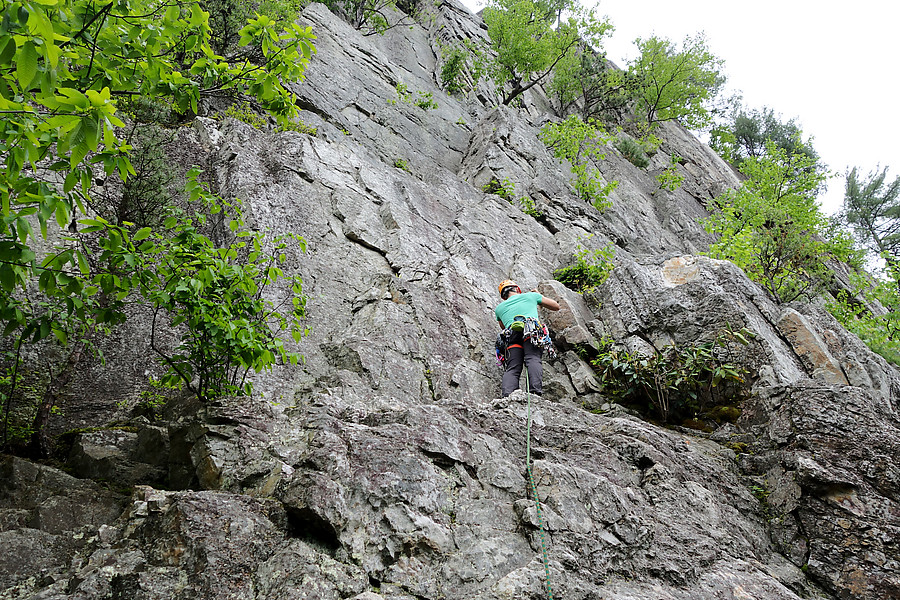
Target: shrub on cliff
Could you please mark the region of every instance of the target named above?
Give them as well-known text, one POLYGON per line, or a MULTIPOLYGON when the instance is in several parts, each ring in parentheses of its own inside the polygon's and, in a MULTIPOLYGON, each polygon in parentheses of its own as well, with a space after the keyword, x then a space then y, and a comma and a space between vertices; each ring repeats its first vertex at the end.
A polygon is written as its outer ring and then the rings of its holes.
POLYGON ((604 247, 591 250, 585 247, 581 242, 587 242, 594 234, 590 234, 577 243, 572 264, 558 269, 553 273, 554 277, 566 286, 580 293, 590 292, 606 281, 615 266, 613 262, 615 248, 612 244, 608 244, 604 247))
POLYGON ((635 406, 648 414, 655 410, 662 421, 666 422, 672 417, 688 418, 702 416, 711 409, 732 403, 741 396, 747 371, 739 362, 740 346, 746 346, 755 335, 745 328, 737 330, 727 327, 716 333, 712 340, 695 344, 669 345, 651 355, 628 351, 615 345, 611 339, 605 338, 591 362, 604 388, 604 393, 618 402, 635 406))
POLYGON ((251 393, 246 377, 249 370, 262 371, 277 363, 297 363, 300 356, 288 350, 278 335, 288 331, 297 342, 304 333, 305 299, 299 274, 286 275, 282 268, 289 252, 305 251, 305 242, 295 234, 279 235, 268 241, 265 232, 249 229, 245 223, 238 202, 226 202, 209 193, 197 180, 197 170, 189 174, 189 200, 198 209, 188 213, 174 208, 158 232, 147 226, 132 233, 129 227, 115 225, 99 218, 81 220, 85 233, 98 232, 101 252, 97 259, 110 272, 96 281, 104 293, 130 293, 134 301, 148 304, 152 311, 150 347, 168 370, 160 382, 167 386, 183 385, 204 402, 226 394, 251 393), (218 245, 201 232, 208 216, 224 218, 224 224, 235 236, 229 244, 218 245), (180 343, 172 352, 159 342, 157 329, 164 324, 185 328, 180 343), (263 293, 282 279, 286 280, 288 310, 277 307, 263 293))
POLYGON ((622 154, 627 160, 636 166, 643 169, 649 166, 650 162, 650 158, 640 143, 630 136, 623 135, 615 139, 614 145, 622 154))
POLYGON ((563 121, 556 123, 549 123, 540 130, 539 137, 554 153, 557 158, 567 160, 575 177, 574 188, 579 197, 591 203, 597 210, 602 211, 610 205, 608 195, 618 186, 616 181, 605 182, 594 162, 605 159, 605 145, 611 138, 601 124, 595 121, 585 122, 574 114, 563 121))
POLYGON ((873 351, 895 365, 900 366, 900 267, 888 265, 885 270, 884 277, 875 278, 856 272, 851 275, 852 291, 842 290, 826 303, 826 308, 847 330, 856 335, 873 351), (872 305, 883 307, 884 312, 876 315, 861 301, 863 298, 872 305))

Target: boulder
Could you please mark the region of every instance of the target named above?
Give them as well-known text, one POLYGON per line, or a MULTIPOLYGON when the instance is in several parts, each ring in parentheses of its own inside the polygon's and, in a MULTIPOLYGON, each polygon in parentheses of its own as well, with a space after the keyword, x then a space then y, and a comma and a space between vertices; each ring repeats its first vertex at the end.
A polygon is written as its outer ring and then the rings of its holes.
POLYGON ((30 590, 54 585, 59 581, 68 579, 64 574, 71 561, 98 528, 115 520, 122 511, 124 499, 121 495, 106 489, 89 480, 77 479, 56 469, 10 456, 0 457, 0 513, 3 517, 3 526, 0 531, 4 551, 0 557, 0 598, 5 590, 11 594, 26 594, 30 590))

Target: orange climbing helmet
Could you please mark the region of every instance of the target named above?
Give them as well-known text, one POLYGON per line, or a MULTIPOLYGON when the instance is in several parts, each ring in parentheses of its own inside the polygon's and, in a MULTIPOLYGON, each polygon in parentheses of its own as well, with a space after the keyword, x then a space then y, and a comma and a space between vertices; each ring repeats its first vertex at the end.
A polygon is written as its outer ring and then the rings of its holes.
POLYGON ((515 281, 511 280, 504 280, 498 285, 498 290, 502 298, 505 289, 511 287, 517 288, 521 294, 521 289, 515 281))

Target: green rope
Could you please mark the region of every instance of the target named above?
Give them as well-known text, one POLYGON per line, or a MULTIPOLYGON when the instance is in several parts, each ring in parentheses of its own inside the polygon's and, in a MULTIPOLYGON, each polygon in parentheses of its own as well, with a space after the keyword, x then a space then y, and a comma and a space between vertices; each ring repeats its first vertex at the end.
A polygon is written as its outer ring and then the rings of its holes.
MULTIPOLYGON (((553 596, 550 581, 549 559, 543 523, 542 512, 533 475, 531 461, 530 441, 531 417, 531 408, 530 383, 526 366, 525 371, 525 376, 527 407, 526 446, 526 469, 531 487, 533 497, 535 504, 541 542, 542 553, 542 557, 545 573, 545 583, 549 600, 553 600, 553 596)), ((524 354, 523 356, 523 367, 524 365, 524 354)))

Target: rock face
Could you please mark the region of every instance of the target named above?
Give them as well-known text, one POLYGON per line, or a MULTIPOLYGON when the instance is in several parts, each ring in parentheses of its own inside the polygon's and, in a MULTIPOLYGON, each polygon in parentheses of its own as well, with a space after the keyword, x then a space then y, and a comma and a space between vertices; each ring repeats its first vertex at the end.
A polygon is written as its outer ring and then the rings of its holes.
MULTIPOLYGON (((568 171, 537 138, 549 101, 531 91, 520 108, 496 107, 496 91, 484 85, 466 97, 450 97, 440 90, 441 44, 484 35, 478 19, 452 0, 428 5, 419 24, 363 37, 319 4, 308 5, 301 18, 316 31, 318 52, 296 96, 316 134, 260 132, 238 121, 200 118, 180 136, 212 168, 221 193, 245 200, 254 227, 303 235, 309 251, 289 257, 287 267, 303 274, 312 333, 297 346, 306 363, 258 376, 253 398, 228 398, 203 406, 183 397, 170 399, 161 420, 133 419, 127 428, 75 433, 66 467, 77 476, 108 481, 107 487, 12 457, 0 463, 0 532, 6 551, 0 567, 0 598, 338 599, 380 600, 545 598, 541 523, 554 597, 573 599, 900 598, 898 373, 815 305, 777 306, 733 264, 698 256, 711 240, 699 224, 708 200, 738 181, 731 168, 677 124, 662 128, 663 145, 647 170, 638 169, 611 148, 598 166, 605 179, 620 181, 605 214, 574 196, 568 171), (756 335, 741 357, 754 376, 739 419, 711 433, 653 425, 616 406, 599 415, 582 408, 608 404, 582 351, 606 336, 643 351, 706 340, 724 327, 747 328, 756 335), (500 398, 494 354, 496 283, 509 277, 560 301, 561 311, 545 315, 561 357, 545 363, 545 396, 500 398), (577 243, 594 248, 614 243, 616 267, 607 283, 581 296, 553 280, 553 270, 570 263, 577 243), (492 180, 507 180, 543 214, 537 219, 481 187, 492 180), (657 190, 654 173, 668 165, 671 152, 680 155, 685 183, 675 193, 657 190), (435 95, 437 110, 397 101, 396 84, 435 95), (542 517, 530 497, 526 461, 529 449, 542 517)), ((154 369, 137 324, 121 358, 108 348, 102 394, 91 394, 87 380, 71 384, 65 419, 79 423, 79 398, 90 398, 90 414, 121 419, 154 369)))

